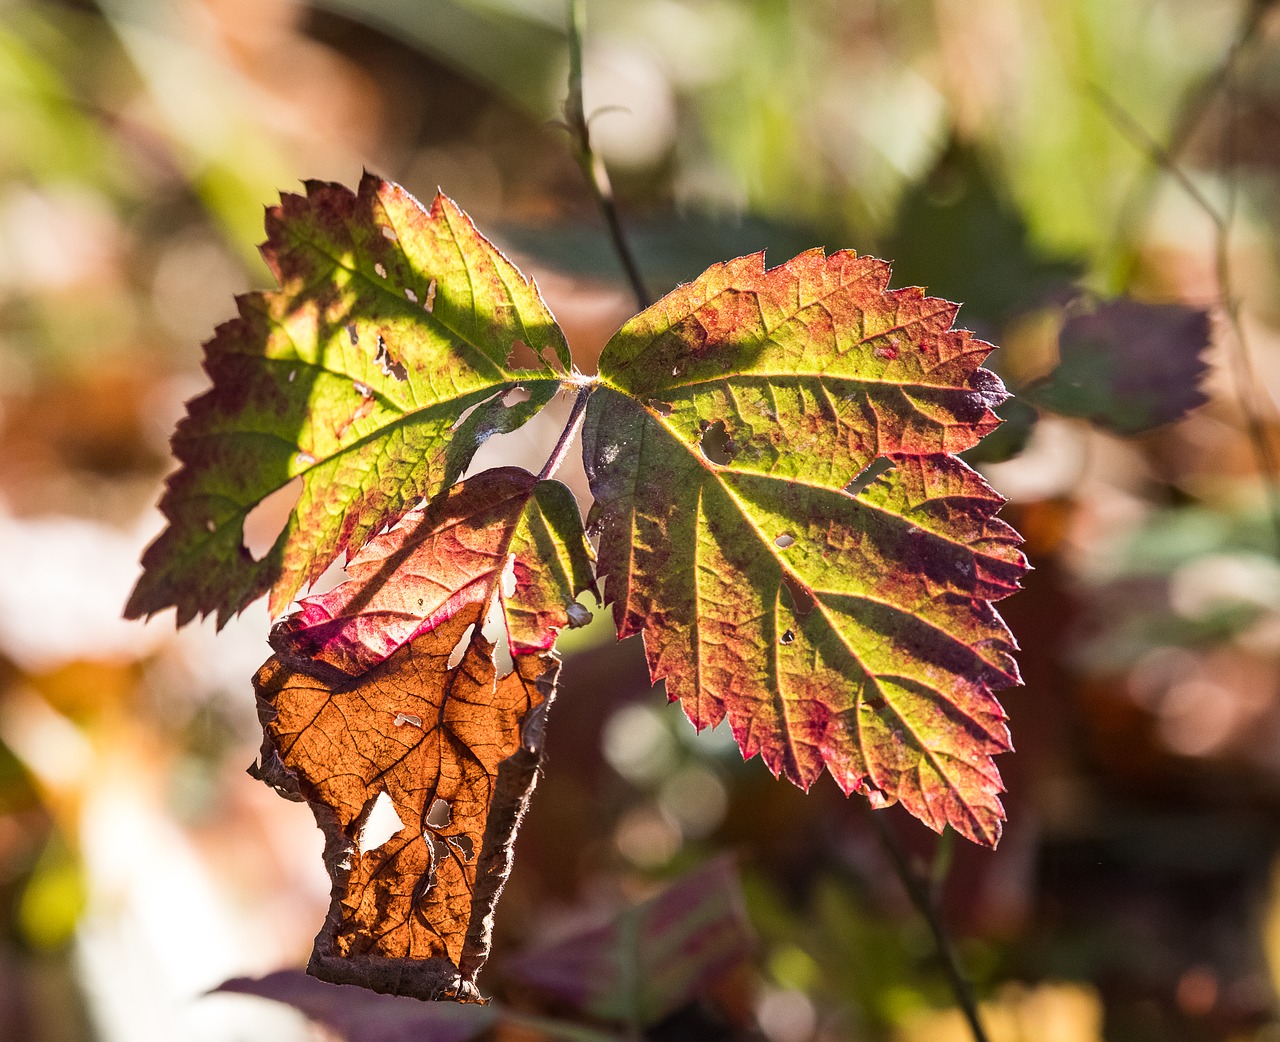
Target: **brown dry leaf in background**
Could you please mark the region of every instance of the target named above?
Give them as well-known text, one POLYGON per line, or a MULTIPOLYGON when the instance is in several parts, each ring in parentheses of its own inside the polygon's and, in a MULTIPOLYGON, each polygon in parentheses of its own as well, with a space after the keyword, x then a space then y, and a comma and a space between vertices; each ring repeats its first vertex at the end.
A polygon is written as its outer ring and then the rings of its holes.
POLYGON ((255 676, 264 733, 261 761, 253 773, 290 797, 308 802, 326 839, 325 863, 333 883, 330 911, 314 947, 309 971, 322 979, 426 999, 449 997, 479 1000, 474 978, 489 952, 493 905, 510 869, 511 844, 535 781, 544 712, 553 695, 559 663, 552 655, 517 655, 513 672, 497 678, 492 645, 481 633, 484 604, 472 604, 356 679, 321 678, 289 669, 274 655, 255 676), (375 849, 364 849, 362 833, 383 793, 389 799, 403 827, 375 849), (461 643, 466 648, 452 669, 450 656, 461 643))

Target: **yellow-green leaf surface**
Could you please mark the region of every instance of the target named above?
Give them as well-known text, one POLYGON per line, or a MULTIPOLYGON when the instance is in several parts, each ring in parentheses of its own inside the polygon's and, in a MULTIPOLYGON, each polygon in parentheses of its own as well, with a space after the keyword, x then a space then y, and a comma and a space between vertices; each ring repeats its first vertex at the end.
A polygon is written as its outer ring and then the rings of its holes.
POLYGON ((220 623, 266 592, 272 613, 280 613, 301 587, 314 580, 334 561, 458 478, 481 441, 521 425, 554 395, 570 363, 565 339, 533 284, 476 231, 469 218, 441 194, 427 210, 399 186, 366 174, 357 193, 333 183, 307 182, 305 195, 286 195, 267 213, 265 254, 281 289, 239 297, 239 317, 222 325, 206 347, 205 365, 214 386, 192 402, 172 441, 181 468, 170 478, 161 506, 169 525, 143 557, 144 572, 126 608, 132 618, 175 606, 179 624, 216 611, 220 623), (257 503, 300 477, 301 493, 283 530, 265 556, 256 561, 244 544, 243 523, 257 503), (512 352, 526 349, 540 361, 535 369, 517 369, 512 352), (525 387, 529 399, 507 406, 507 391, 525 387))
POLYGON ((584 428, 584 452, 595 503, 588 526, 599 532, 598 570, 621 637, 643 632, 650 670, 700 729, 728 719, 745 757, 760 754, 771 770, 806 788, 826 769, 845 792, 862 791, 877 805, 896 800, 936 830, 949 824, 974 841, 994 845, 1003 819, 994 755, 1011 748, 1004 713, 993 692, 1018 680, 1014 641, 990 602, 1014 591, 1026 566, 1015 531, 994 517, 1003 500, 954 454, 970 448, 999 423, 992 409, 1007 396, 999 379, 979 365, 992 347, 951 326, 958 306, 911 289, 888 291, 889 265, 846 252, 811 251, 769 271, 758 254, 713 267, 628 322, 606 346, 584 428))

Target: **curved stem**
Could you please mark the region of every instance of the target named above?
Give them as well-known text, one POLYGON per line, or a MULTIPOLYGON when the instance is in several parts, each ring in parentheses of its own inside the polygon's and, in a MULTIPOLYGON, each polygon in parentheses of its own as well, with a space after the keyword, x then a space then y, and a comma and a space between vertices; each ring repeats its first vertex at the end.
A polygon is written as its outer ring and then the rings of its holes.
POLYGON ((603 161, 592 151, 588 122, 584 112, 582 87, 583 81, 582 50, 583 26, 585 20, 584 0, 568 0, 570 61, 569 92, 564 105, 565 122, 573 138, 575 155, 606 222, 613 245, 641 310, 649 307, 652 302, 622 227, 614 200, 611 184, 603 161))
MULTIPOLYGON (((1100 104, 1116 126, 1151 157, 1152 161, 1172 179, 1212 223, 1214 230, 1214 261, 1218 295, 1217 303, 1230 329, 1230 344, 1226 352, 1244 428, 1257 464, 1267 501, 1270 519, 1280 551, 1280 462, 1272 445, 1264 415, 1267 407, 1258 391, 1259 383, 1253 365, 1247 333, 1240 312, 1240 303, 1235 294, 1230 257, 1231 228, 1236 202, 1236 188, 1231 169, 1236 148, 1235 127, 1236 115, 1234 73, 1240 42, 1236 42, 1224 63, 1223 86, 1229 101, 1224 140, 1226 154, 1223 158, 1228 168, 1228 191, 1225 212, 1213 205, 1190 178, 1167 149, 1161 147, 1115 99, 1095 86, 1094 93, 1100 104)), ((1270 6, 1270 0, 1254 7, 1270 6)))
POLYGON ((966 1019, 975 1042, 990 1042, 980 1018, 973 988, 963 969, 953 941, 940 915, 930 886, 912 866, 896 837, 883 820, 879 813, 873 810, 870 815, 878 837, 913 905, 926 922, 932 934, 954 995, 966 1019))
POLYGON ((596 385, 594 381, 579 384, 576 396, 569 416, 557 442, 539 476, 539 480, 546 480, 552 477, 566 458, 571 443, 581 426, 585 417, 585 408, 588 400, 596 385))

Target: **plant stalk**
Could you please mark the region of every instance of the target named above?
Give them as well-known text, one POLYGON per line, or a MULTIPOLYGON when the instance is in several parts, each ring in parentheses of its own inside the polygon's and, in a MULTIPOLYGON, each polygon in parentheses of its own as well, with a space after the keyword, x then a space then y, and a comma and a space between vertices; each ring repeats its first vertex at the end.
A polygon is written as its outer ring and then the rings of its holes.
POLYGON ((606 223, 614 249, 630 284, 640 310, 648 308, 653 302, 646 287, 620 221, 606 167, 600 157, 592 151, 588 121, 584 112, 582 46, 585 0, 568 0, 570 64, 569 92, 564 105, 565 122, 573 139, 575 155, 606 223))
POLYGON ((569 416, 557 442, 539 476, 539 480, 548 480, 555 474, 567 456, 571 442, 581 427, 585 417, 585 408, 588 400, 596 385, 595 380, 579 384, 576 396, 569 416))
MULTIPOLYGON (((1268 505, 1268 512, 1276 541, 1276 549, 1280 554, 1280 467, 1263 418, 1264 406, 1257 391, 1258 383, 1252 360, 1246 329, 1240 315, 1240 304, 1235 295, 1230 257, 1231 227, 1235 209, 1235 181, 1229 179, 1229 191, 1225 213, 1214 206, 1180 166, 1168 150, 1160 146, 1118 102, 1096 86, 1095 97, 1116 126, 1124 134, 1176 183, 1211 222, 1215 232, 1214 259, 1218 296, 1217 304, 1228 324, 1231 342, 1227 350, 1227 359, 1244 425, 1260 474, 1268 505)), ((1227 155, 1223 156, 1227 165, 1233 164, 1236 145, 1234 126, 1236 115, 1234 70, 1240 42, 1236 42, 1224 63, 1223 86, 1229 100, 1225 141, 1227 155)))
POLYGON ((871 810, 870 816, 882 846, 887 854, 914 907, 927 923, 942 961, 953 993, 965 1017, 975 1042, 990 1042, 982 1024, 973 987, 965 973, 953 941, 942 919, 930 886, 913 867, 897 839, 877 811, 871 810))

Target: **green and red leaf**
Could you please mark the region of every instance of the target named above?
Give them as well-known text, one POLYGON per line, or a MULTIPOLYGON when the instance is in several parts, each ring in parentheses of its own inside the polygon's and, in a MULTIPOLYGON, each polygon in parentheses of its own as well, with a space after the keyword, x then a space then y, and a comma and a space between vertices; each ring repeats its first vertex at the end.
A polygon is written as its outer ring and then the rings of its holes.
POLYGON ((998 378, 980 366, 991 346, 951 327, 958 307, 913 289, 888 291, 889 265, 875 259, 812 251, 768 271, 760 254, 715 266, 628 322, 606 346, 584 429, 584 454, 595 502, 589 525, 599 533, 599 569, 621 638, 643 632, 651 672, 701 729, 727 717, 745 756, 760 754, 770 769, 807 788, 825 768, 845 792, 862 791, 878 804, 896 799, 936 830, 948 824, 975 841, 994 845, 1001 829, 1000 777, 991 757, 1011 747, 996 689, 1018 682, 1014 641, 990 602, 1014 591, 1026 566, 1014 531, 994 517, 1003 500, 954 455, 973 446, 999 423, 992 409, 1007 397, 998 378))
POLYGON ((593 553, 584 533, 578 505, 569 489, 557 481, 542 481, 519 468, 500 468, 466 479, 427 506, 410 511, 393 529, 374 538, 345 566, 350 580, 325 593, 302 599, 299 610, 277 625, 270 640, 276 651, 291 662, 326 666, 354 678, 376 665, 420 634, 428 632, 473 604, 486 606, 497 597, 513 655, 551 651, 559 631, 574 623, 576 596, 594 588, 593 553))
POLYGON ((176 606, 179 626, 198 615, 217 614, 220 624, 264 593, 277 615, 302 587, 318 578, 332 562, 456 480, 486 437, 520 426, 555 394, 569 362, 567 344, 533 284, 476 231, 469 218, 441 194, 428 210, 397 185, 366 174, 357 193, 335 184, 308 182, 305 196, 287 195, 268 214, 264 253, 281 289, 239 298, 239 317, 222 325, 206 347, 205 365, 214 386, 192 402, 172 441, 181 467, 170 479, 160 506, 170 524, 143 557, 144 572, 125 611, 134 618, 176 606), (267 497, 300 477, 302 490, 285 526, 266 555, 256 561, 244 545, 244 518, 267 497), (518 369, 511 357, 525 345, 540 362, 535 369, 518 369), (528 390, 529 399, 508 407, 504 398, 517 386, 528 390))

